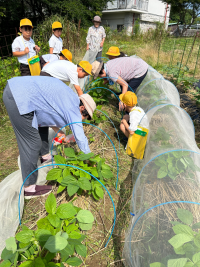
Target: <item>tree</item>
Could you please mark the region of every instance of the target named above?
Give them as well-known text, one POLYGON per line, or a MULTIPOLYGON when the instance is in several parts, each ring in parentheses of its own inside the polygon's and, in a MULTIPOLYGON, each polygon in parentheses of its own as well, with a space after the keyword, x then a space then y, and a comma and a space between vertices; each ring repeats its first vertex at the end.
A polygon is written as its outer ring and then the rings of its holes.
POLYGON ((95 14, 101 15, 102 10, 106 5, 109 0, 8 0, 0 0, 0 13, 1 19, 0 24, 1 32, 3 28, 5 33, 6 29, 17 27, 19 26, 19 22, 22 18, 26 17, 32 20, 35 25, 40 21, 44 20, 45 17, 52 15, 57 14, 68 17, 68 19, 77 22, 81 19, 83 25, 87 25, 92 18, 95 14), (1 15, 1 9, 3 13, 1 15))
POLYGON ((181 34, 180 31, 179 26, 178 29, 180 34, 183 35, 183 34, 187 29, 187 27, 189 27, 193 24, 195 23, 200 14, 200 0, 192 0, 188 1, 184 0, 160 0, 163 2, 167 3, 171 5, 171 13, 170 17, 173 21, 177 22, 178 27, 180 23, 182 26, 183 24, 183 30, 181 34))

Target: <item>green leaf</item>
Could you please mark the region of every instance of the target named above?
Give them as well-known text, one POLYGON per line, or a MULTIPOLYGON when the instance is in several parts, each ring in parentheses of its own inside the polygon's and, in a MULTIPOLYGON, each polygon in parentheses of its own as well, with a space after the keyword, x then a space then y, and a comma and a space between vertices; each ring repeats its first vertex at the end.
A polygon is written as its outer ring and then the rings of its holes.
POLYGON ((41 258, 39 257, 38 257, 34 259, 33 264, 34 267, 45 267, 45 265, 41 258))
POLYGON ((75 194, 79 189, 79 186, 71 184, 69 184, 67 188, 68 195, 71 196, 75 194))
POLYGON ((24 230, 26 231, 22 231, 16 234, 16 240, 21 242, 24 243, 28 243, 33 236, 33 232, 30 230, 24 230))
POLYGON ((61 176, 62 172, 63 171, 59 168, 53 168, 55 169, 51 169, 48 173, 46 179, 47 180, 56 180, 61 176))
POLYGON ((85 177, 81 177, 80 179, 79 177, 78 183, 79 187, 84 190, 91 190, 91 185, 90 181, 86 178, 85 177))
MULTIPOLYGON (((80 171, 80 177, 84 177, 88 179, 89 180, 91 180, 91 176, 87 173, 81 170, 80 171)), ((82 167, 85 169, 87 168, 82 167)))
POLYGON ((45 203, 45 208, 47 212, 51 214, 55 214, 56 210, 57 202, 56 204, 56 199, 53 193, 50 193, 50 194, 47 199, 45 203))
POLYGON ((101 170, 101 173, 104 178, 108 179, 113 177, 113 173, 109 170, 107 169, 103 169, 105 170, 101 170))
POLYGON ((199 252, 195 254, 194 254, 192 258, 193 262, 196 263, 199 261, 200 261, 200 252, 199 252))
MULTIPOLYGON (((13 264, 8 260, 4 261, 0 264, 0 267, 9 267, 13 264)), ((21 265, 20 264, 20 266, 21 266, 21 265)))
POLYGON ((66 247, 68 243, 66 239, 60 236, 51 236, 47 241, 44 246, 47 249, 52 253, 54 253, 62 250, 66 247))
POLYGON ((82 262, 79 258, 75 257, 73 257, 69 258, 66 262, 68 264, 72 266, 78 266, 82 264, 82 262))
MULTIPOLYGON (((66 227, 66 231, 68 234, 72 232, 73 231, 74 231, 78 229, 78 228, 77 224, 76 226, 74 222, 73 224, 71 224, 66 227)), ((76 219, 75 220, 76 222, 76 219)))
POLYGON ((160 179, 166 177, 168 173, 166 167, 162 167, 158 170, 157 177, 158 178, 160 179))
POLYGON ((75 231, 73 231, 69 234, 69 238, 74 239, 79 239, 81 236, 81 234, 75 231))
MULTIPOLYGON (((194 263, 192 262, 188 262, 183 266, 186 267, 193 267, 194 265, 194 263)), ((195 267, 197 267, 196 265, 195 267)))
POLYGON ((60 226, 61 224, 60 218, 55 214, 49 214, 47 217, 50 223, 56 228, 60 226))
MULTIPOLYGON (((63 157, 59 155, 55 155, 54 158, 56 164, 62 164, 66 164, 66 159, 63 157)), ((65 166, 61 166, 59 165, 59 168, 64 169, 67 167, 65 166)))
POLYGON ((97 196, 103 199, 104 195, 104 192, 102 188, 98 186, 95 187, 95 192, 97 196))
POLYGON ((82 245, 75 245, 75 249, 77 253, 78 254, 83 257, 86 257, 87 253, 87 249, 85 245, 81 244, 82 245))
POLYGON ((185 209, 183 209, 179 208, 177 211, 177 215, 180 220, 184 223, 188 225, 192 224, 193 220, 193 216, 191 212, 185 209))
POLYGON ((61 183, 61 185, 66 186, 70 184, 77 185, 78 185, 78 182, 76 178, 71 175, 67 175, 69 176, 64 177, 61 183))
POLYGON ((159 262, 155 262, 151 264, 150 263, 150 267, 167 267, 165 265, 159 262))
POLYGON ((61 184, 58 188, 57 193, 58 194, 62 192, 66 187, 67 186, 62 186, 61 184))
POLYGON ((180 247, 176 249, 174 248, 175 253, 180 255, 184 255, 185 253, 185 249, 184 251, 183 246, 180 247))
POLYGON ((39 229, 44 229, 48 230, 52 233, 54 233, 54 229, 53 226, 52 226, 46 216, 45 218, 43 218, 38 221, 37 220, 37 225, 39 229))
POLYGON ((167 267, 184 267, 187 261, 187 258, 182 258, 178 259, 172 259, 168 260, 168 264, 167 267))
POLYGON ((194 241, 195 245, 200 249, 200 233, 199 233, 195 236, 194 241))
POLYGON ((61 204, 57 209, 57 210, 56 214, 60 217, 59 218, 63 219, 67 219, 72 217, 77 214, 76 210, 71 203, 63 203, 65 204, 61 204))
POLYGON ((51 252, 47 253, 44 259, 45 259, 47 263, 49 262, 56 257, 56 253, 49 253, 51 252))
POLYGON ((176 235, 169 240, 168 242, 176 249, 183 245, 184 244, 188 242, 193 240, 194 238, 192 236, 184 234, 180 234, 176 235))
POLYGON ((5 261, 6 260, 11 260, 9 261, 13 262, 15 257, 16 253, 14 253, 10 250, 8 250, 5 248, 4 248, 1 254, 1 259, 5 261))
POLYGON ((81 223, 92 223, 94 222, 94 218, 91 212, 87 210, 80 210, 77 215, 77 220, 81 223))
POLYGON ((90 153, 86 154, 83 154, 79 155, 77 159, 82 161, 87 160, 94 156, 94 153, 90 153))
POLYGON ((200 222, 196 223, 192 226, 192 229, 200 229, 200 222))
POLYGON ((176 224, 173 228, 174 233, 176 234, 180 234, 185 233, 183 234, 191 235, 193 238, 195 233, 196 235, 196 233, 192 231, 191 227, 187 226, 188 225, 179 224, 177 226, 176 224))
POLYGON ((64 152, 67 157, 73 158, 77 156, 76 155, 75 152, 73 148, 66 148, 65 147, 64 152))
POLYGON ((60 251, 61 258, 64 263, 69 257, 71 255, 74 253, 74 246, 72 246, 68 244, 64 249, 60 251))
POLYGON ((91 173, 92 175, 98 178, 99 176, 96 168, 92 168, 91 173))
POLYGON ((67 177, 66 176, 70 175, 70 167, 65 167, 65 169, 63 171, 63 177, 67 177))
POLYGON ((39 229, 35 231, 35 235, 36 239, 40 242, 46 242, 51 235, 52 235, 50 231, 45 229, 39 229))
POLYGON ((6 249, 9 250, 10 250, 14 253, 15 253, 17 249, 17 245, 14 237, 11 237, 7 239, 6 242, 6 249))
POLYGON ((27 261, 26 261, 19 265, 19 267, 34 267, 33 263, 34 262, 29 260, 27 261))
POLYGON ((84 231, 91 230, 93 226, 93 223, 79 223, 79 227, 82 228, 80 229, 84 231))
POLYGON ((69 235, 65 232, 64 231, 61 235, 61 237, 65 238, 67 240, 69 237, 69 235))

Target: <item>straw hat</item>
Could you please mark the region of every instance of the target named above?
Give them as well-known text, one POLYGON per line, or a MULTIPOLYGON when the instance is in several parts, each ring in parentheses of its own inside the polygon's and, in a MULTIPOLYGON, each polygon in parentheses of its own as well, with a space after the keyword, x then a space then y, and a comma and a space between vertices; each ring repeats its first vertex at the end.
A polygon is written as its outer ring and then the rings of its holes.
POLYGON ((83 94, 79 96, 79 98, 82 102, 84 104, 85 108, 88 112, 91 118, 92 118, 93 114, 93 112, 94 112, 96 108, 96 104, 93 99, 89 94, 83 94))
POLYGON ((92 64, 92 71, 91 72, 94 77, 95 80, 98 76, 99 74, 99 73, 101 70, 103 65, 103 61, 99 62, 100 61, 94 61, 92 64))

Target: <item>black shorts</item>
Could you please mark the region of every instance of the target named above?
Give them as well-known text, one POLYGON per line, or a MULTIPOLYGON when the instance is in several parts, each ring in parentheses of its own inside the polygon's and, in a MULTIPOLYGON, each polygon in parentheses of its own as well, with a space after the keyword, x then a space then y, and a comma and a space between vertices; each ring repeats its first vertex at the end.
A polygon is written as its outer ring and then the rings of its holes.
POLYGON ((30 73, 29 65, 28 65, 21 63, 20 64, 20 68, 21 76, 31 76, 31 71, 30 73))
POLYGON ((42 69, 46 63, 42 56, 39 57, 40 61, 40 63, 41 71, 42 69))
POLYGON ((54 77, 52 76, 48 73, 41 71, 40 74, 40 76, 43 76, 54 77))

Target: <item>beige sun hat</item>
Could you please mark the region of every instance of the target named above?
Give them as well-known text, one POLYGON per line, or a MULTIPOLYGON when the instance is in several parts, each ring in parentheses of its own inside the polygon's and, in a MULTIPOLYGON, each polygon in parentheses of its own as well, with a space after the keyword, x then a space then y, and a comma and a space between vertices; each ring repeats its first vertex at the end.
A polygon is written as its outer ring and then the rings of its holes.
POLYGON ((95 80, 98 76, 99 74, 99 73, 101 70, 103 65, 103 61, 99 62, 100 61, 94 61, 92 64, 92 71, 91 72, 94 77, 95 80))
POLYGON ((91 118, 92 118, 93 114, 93 112, 94 112, 96 108, 96 104, 92 97, 88 94, 83 94, 79 96, 79 98, 82 102, 84 104, 85 108, 88 112, 91 118))
POLYGON ((97 22, 101 23, 101 18, 99 16, 95 16, 93 19, 93 22, 97 22))

